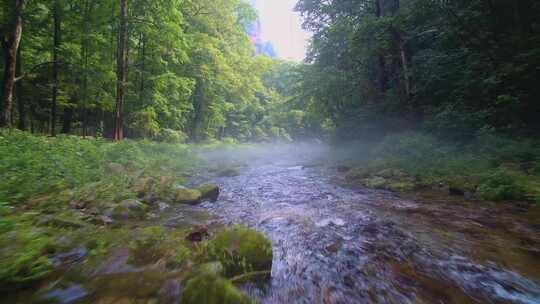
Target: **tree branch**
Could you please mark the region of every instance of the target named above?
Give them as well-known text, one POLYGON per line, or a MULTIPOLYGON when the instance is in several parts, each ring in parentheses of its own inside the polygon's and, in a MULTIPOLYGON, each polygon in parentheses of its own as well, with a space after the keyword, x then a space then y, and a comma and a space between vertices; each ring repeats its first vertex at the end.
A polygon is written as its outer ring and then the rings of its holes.
POLYGON ((34 71, 44 66, 53 64, 57 63, 59 64, 63 64, 63 62, 61 61, 56 61, 58 62, 52 61, 48 62, 44 62, 36 65, 32 67, 26 72, 19 76, 14 79, 14 82, 17 82, 23 79, 33 72, 34 71))

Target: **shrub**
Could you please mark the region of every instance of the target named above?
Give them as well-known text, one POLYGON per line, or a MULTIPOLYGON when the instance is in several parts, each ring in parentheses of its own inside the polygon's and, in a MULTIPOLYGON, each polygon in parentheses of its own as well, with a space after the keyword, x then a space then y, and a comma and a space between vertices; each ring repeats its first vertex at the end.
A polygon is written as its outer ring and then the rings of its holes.
POLYGON ((188 137, 184 132, 177 130, 169 129, 165 128, 160 130, 158 136, 157 134, 156 140, 163 142, 176 144, 177 143, 184 143, 187 141, 188 137))
POLYGON ((516 176, 507 170, 502 168, 500 168, 495 171, 484 178, 478 189, 478 193, 481 198, 487 200, 499 201, 502 200, 516 200, 525 198, 524 189, 516 180, 516 176))

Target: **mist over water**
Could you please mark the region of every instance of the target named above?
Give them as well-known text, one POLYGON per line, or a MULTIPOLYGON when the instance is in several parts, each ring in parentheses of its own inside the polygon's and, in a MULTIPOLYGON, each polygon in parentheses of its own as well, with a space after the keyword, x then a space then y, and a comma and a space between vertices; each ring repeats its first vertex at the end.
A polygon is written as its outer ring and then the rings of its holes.
POLYGON ((222 190, 220 198, 215 204, 206 203, 201 206, 217 216, 216 222, 224 224, 243 224, 263 232, 273 243, 273 265, 271 282, 243 285, 243 290, 263 303, 469 303, 538 303, 540 299, 539 274, 526 270, 538 266, 534 251, 522 250, 513 233, 514 224, 530 228, 528 223, 510 214, 507 218, 494 218, 487 210, 473 206, 461 199, 438 195, 428 198, 399 196, 387 191, 347 186, 336 165, 362 158, 365 145, 351 144, 337 148, 318 141, 308 141, 300 143, 274 143, 253 145, 246 147, 225 147, 210 151, 200 151, 200 156, 208 161, 210 172, 232 167, 236 171, 229 176, 201 175, 199 181, 217 182, 222 190))

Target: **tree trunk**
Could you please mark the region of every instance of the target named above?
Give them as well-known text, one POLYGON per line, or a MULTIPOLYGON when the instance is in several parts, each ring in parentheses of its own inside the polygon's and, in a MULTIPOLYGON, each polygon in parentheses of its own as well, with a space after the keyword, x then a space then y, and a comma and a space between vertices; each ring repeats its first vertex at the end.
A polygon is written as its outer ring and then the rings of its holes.
POLYGON ((54 29, 53 62, 53 82, 52 95, 51 118, 51 136, 56 136, 57 105, 58 85, 59 85, 58 76, 59 69, 58 58, 58 52, 60 45, 60 30, 61 24, 59 12, 60 6, 57 0, 54 5, 53 17, 54 21, 54 29))
MULTIPOLYGON (((18 129, 22 130, 26 130, 26 106, 23 100, 22 95, 23 94, 22 89, 22 79, 17 81, 15 85, 15 93, 17 101, 19 118, 18 123, 18 129)), ((16 72, 17 75, 23 75, 22 64, 21 50, 20 46, 17 53, 16 72)))
MULTIPOLYGON (((388 79, 386 72, 386 62, 384 54, 379 53, 377 56, 378 75, 377 80, 378 88, 380 93, 383 94, 387 91, 387 87, 388 79)), ((376 12, 375 10, 376 17, 380 18, 384 16, 384 5, 383 0, 375 0, 376 12)))
POLYGON ((64 109, 62 123, 62 133, 67 134, 71 133, 73 114, 73 108, 69 107, 65 107, 64 109))
POLYGON ((124 123, 123 111, 125 99, 125 89, 127 80, 128 58, 128 26, 127 22, 128 16, 128 0, 120 0, 120 18, 117 61, 117 86, 115 120, 115 125, 114 140, 122 140, 124 136, 123 131, 123 121, 124 123))
POLYGON ((11 127, 11 116, 13 97, 13 93, 16 75, 17 55, 20 42, 22 35, 23 24, 22 19, 22 12, 25 6, 26 0, 11 0, 13 10, 10 17, 9 23, 6 28, 5 38, 1 36, 5 59, 4 76, 2 86, 0 121, 0 127, 11 127))
POLYGON ((194 115, 191 136, 194 141, 197 142, 201 141, 203 138, 203 131, 204 119, 206 104, 205 106, 204 85, 204 81, 197 77, 195 90, 193 96, 194 115))
POLYGON ((143 98, 144 98, 145 80, 144 74, 145 72, 145 65, 146 47, 146 43, 144 34, 141 34, 141 65, 140 74, 139 95, 139 100, 140 106, 142 106, 144 101, 143 98))

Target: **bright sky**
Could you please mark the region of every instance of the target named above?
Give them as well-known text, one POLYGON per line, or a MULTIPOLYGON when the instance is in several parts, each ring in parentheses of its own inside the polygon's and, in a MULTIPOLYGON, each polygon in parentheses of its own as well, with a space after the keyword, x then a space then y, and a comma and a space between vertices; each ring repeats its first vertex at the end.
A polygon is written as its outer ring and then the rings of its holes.
POLYGON ((308 41, 311 36, 308 32, 304 31, 301 27, 302 21, 300 15, 293 11, 297 0, 252 0, 259 13, 260 20, 262 25, 262 40, 271 42, 274 46, 280 58, 297 61, 302 61, 305 57, 308 41))

